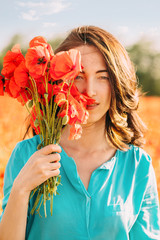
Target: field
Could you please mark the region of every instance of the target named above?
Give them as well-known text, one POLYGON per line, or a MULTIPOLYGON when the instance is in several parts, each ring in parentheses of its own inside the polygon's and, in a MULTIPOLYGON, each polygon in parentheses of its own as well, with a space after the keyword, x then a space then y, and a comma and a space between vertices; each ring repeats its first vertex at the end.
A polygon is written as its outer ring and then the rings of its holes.
MULTIPOLYGON (((5 167, 12 151, 15 145, 18 141, 22 139, 25 129, 25 119, 27 115, 27 111, 15 100, 7 96, 1 97, 0 95, 0 213, 1 211, 1 204, 3 195, 2 191, 3 185, 3 179, 5 167)), ((149 153, 153 160, 153 165, 155 170, 157 181, 159 197, 160 197, 160 129, 159 125, 160 111, 160 97, 143 97, 140 103, 140 115, 148 127, 149 130, 146 135, 146 143, 144 149, 149 153)))

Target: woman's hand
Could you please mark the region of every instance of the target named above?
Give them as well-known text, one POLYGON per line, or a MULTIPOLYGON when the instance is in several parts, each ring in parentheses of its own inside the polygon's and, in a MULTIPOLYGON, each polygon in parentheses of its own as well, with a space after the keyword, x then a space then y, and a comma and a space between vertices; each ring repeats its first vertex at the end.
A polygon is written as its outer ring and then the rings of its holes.
POLYGON ((61 150, 60 146, 52 144, 46 146, 39 150, 34 153, 29 159, 22 169, 16 178, 14 182, 14 188, 15 186, 18 191, 20 190, 24 193, 26 193, 30 194, 31 190, 32 190, 39 185, 47 180, 48 178, 59 175, 60 171, 59 169, 61 165, 60 164, 60 154, 61 150))
POLYGON ((18 175, 15 180, 9 197, 7 205, 5 209, 4 214, 0 223, 0 239, 16 239, 18 240, 25 239, 25 236, 27 220, 28 202, 30 193, 33 189, 51 177, 59 174, 60 162, 59 164, 60 159, 60 155, 61 149, 58 145, 51 144, 37 151, 31 156, 18 175))

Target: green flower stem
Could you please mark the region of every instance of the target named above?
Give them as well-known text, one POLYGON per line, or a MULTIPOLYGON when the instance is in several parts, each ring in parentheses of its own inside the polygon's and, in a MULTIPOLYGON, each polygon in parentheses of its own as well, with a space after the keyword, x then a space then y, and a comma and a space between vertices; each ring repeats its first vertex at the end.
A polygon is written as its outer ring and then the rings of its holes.
POLYGON ((47 217, 46 208, 46 198, 47 200, 46 191, 46 187, 44 183, 43 186, 43 199, 44 211, 45 217, 47 217))
POLYGON ((52 131, 51 129, 51 133, 52 139, 51 137, 52 141, 51 139, 52 143, 54 143, 53 139, 55 134, 55 123, 56 117, 55 118, 56 114, 56 113, 58 106, 54 101, 53 110, 53 112, 51 118, 50 124, 52 131))
POLYGON ((33 101, 34 101, 37 114, 39 123, 39 126, 44 140, 44 134, 41 118, 40 105, 39 100, 38 102, 39 97, 35 81, 31 76, 30 78, 33 88, 33 93, 35 94, 32 94, 33 101))
POLYGON ((24 104, 24 105, 26 108, 33 121, 34 121, 34 120, 30 112, 28 107, 27 106, 21 94, 20 95, 20 96, 24 104))
POLYGON ((62 183, 60 183, 61 176, 60 175, 49 178, 46 182, 45 182, 35 189, 30 197, 30 199, 32 198, 36 191, 38 191, 38 193, 36 199, 34 203, 34 205, 31 211, 32 216, 33 215, 35 211, 39 214, 40 208, 43 202, 44 207, 44 211, 45 219, 47 216, 46 205, 46 201, 49 200, 50 200, 50 212, 52 217, 53 211, 53 193, 56 196, 58 194, 57 189, 58 185, 62 183))
POLYGON ((53 215, 53 193, 51 193, 50 208, 51 216, 53 215))
MULTIPOLYGON (((34 203, 34 205, 31 211, 32 216, 33 215, 37 207, 40 200, 42 194, 41 189, 42 188, 38 189, 38 194, 34 203)), ((39 213, 39 212, 38 211, 38 213, 39 213)))
MULTIPOLYGON (((37 213, 41 216, 39 212, 40 212, 40 209, 43 202, 43 197, 42 197, 39 205, 36 211, 37 211, 37 213)), ((47 216, 46 215, 46 217, 47 217, 47 216)))
MULTIPOLYGON (((54 99, 53 91, 53 87, 52 89, 52 90, 50 102, 49 106, 50 118, 51 119, 52 113, 53 109, 52 111, 53 103, 53 97, 54 99)), ((51 84, 53 86, 53 80, 51 84)))
MULTIPOLYGON (((42 103, 39 97, 34 79, 31 78, 31 81, 33 88, 34 95, 33 93, 32 95, 35 106, 35 111, 36 111, 40 129, 41 135, 40 134, 41 139, 41 143, 38 147, 38 149, 52 143, 57 144, 59 144, 61 136, 63 124, 62 123, 63 119, 64 118, 60 117, 60 112, 66 108, 68 113, 68 101, 64 104, 61 107, 59 113, 57 113, 58 105, 52 100, 54 100, 54 96, 51 97, 50 103, 49 105, 48 98, 48 74, 45 79, 45 83, 46 93, 45 97, 46 105, 46 109, 43 105, 43 101, 42 103), (43 115, 43 117, 41 113, 40 109, 42 109, 43 115)), ((31 192, 30 199, 34 196, 36 197, 33 207, 30 214, 34 214, 35 211, 40 214, 40 208, 43 203, 44 214, 46 218, 47 216, 47 212, 46 203, 48 199, 50 202, 50 210, 51 216, 53 213, 53 195, 58 195, 57 188, 61 181, 61 177, 59 174, 58 176, 52 177, 50 178, 39 186, 37 187, 31 192)), ((68 99, 70 92, 71 86, 73 83, 72 79, 70 82, 69 90, 67 94, 67 99, 68 99)))

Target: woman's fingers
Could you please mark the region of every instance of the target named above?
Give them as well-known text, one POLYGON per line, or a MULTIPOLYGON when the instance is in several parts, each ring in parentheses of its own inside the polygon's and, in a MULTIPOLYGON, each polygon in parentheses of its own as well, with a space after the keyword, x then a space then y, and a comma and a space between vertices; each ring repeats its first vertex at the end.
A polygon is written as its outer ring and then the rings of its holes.
POLYGON ((60 153, 62 151, 60 146, 55 144, 51 144, 49 145, 48 145, 37 151, 39 154, 43 154, 46 155, 57 152, 60 153))
POLYGON ((41 165, 37 167, 38 172, 42 174, 42 175, 48 172, 49 171, 53 171, 60 168, 61 166, 60 162, 59 161, 55 161, 53 162, 49 162, 45 164, 41 165))
POLYGON ((49 163, 49 169, 51 170, 55 170, 60 168, 61 166, 60 162, 52 162, 54 163, 49 163))
POLYGON ((58 169, 56 169, 52 171, 48 171, 48 178, 47 176, 46 180, 51 177, 58 176, 60 174, 60 170, 58 169))
POLYGON ((60 170, 59 169, 61 165, 60 164, 60 154, 61 150, 60 146, 52 144, 49 145, 35 152, 30 158, 25 165, 21 170, 17 178, 17 184, 21 186, 24 190, 26 192, 30 191, 39 185, 44 182, 49 178, 60 174, 60 170))
POLYGON ((45 161, 50 162, 50 163, 53 162, 60 161, 61 157, 59 153, 51 153, 53 154, 49 154, 48 156, 45 156, 45 161))

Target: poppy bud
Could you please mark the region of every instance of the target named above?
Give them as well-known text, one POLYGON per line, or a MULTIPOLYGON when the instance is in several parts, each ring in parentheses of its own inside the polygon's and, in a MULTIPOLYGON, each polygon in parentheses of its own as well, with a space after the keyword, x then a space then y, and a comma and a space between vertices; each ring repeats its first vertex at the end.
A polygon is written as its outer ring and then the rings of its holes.
POLYGON ((47 101, 48 97, 48 93, 45 93, 44 96, 44 97, 47 101))
POLYGON ((31 108, 33 105, 33 100, 30 100, 28 103, 28 107, 31 108))
POLYGON ((37 118, 36 118, 34 122, 34 126, 37 127, 39 126, 39 122, 37 118))
POLYGON ((65 115, 62 120, 62 125, 66 125, 68 123, 69 119, 68 115, 65 115))

